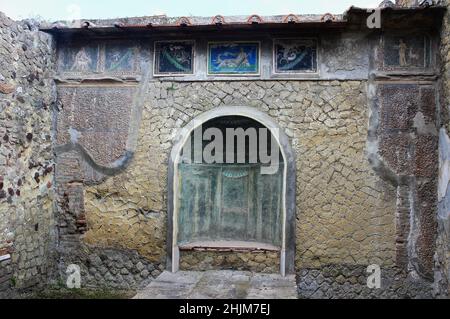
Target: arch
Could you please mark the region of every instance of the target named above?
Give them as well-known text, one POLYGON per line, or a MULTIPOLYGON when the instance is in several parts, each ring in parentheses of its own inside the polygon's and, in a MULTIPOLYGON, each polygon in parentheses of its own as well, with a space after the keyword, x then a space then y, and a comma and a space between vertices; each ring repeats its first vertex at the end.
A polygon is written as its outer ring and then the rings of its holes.
POLYGON ((203 113, 195 118, 180 130, 173 141, 173 147, 169 158, 168 179, 168 207, 167 268, 173 272, 177 272, 179 268, 179 261, 180 255, 177 243, 178 227, 178 215, 177 190, 179 189, 178 164, 180 162, 181 152, 183 147, 193 131, 202 124, 213 119, 225 116, 240 116, 252 119, 267 127, 274 136, 277 141, 285 163, 283 175, 282 204, 282 242, 280 254, 280 272, 283 276, 287 274, 293 274, 295 271, 295 256, 296 186, 296 167, 295 156, 287 136, 275 121, 266 114, 254 108, 243 106, 222 106, 203 113))

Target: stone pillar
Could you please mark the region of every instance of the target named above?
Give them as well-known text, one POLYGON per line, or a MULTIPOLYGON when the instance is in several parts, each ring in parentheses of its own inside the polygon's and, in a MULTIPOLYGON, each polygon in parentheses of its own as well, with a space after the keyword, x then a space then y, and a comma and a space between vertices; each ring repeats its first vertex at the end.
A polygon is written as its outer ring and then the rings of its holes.
MULTIPOLYGON (((436 242, 435 267, 435 273, 434 277, 435 281, 435 293, 438 298, 447 298, 450 291, 450 194, 450 177, 448 173, 450 165, 450 124, 450 56, 449 52, 450 48, 450 12, 447 11, 442 27, 441 34, 441 56, 442 66, 441 73, 442 77, 441 90, 441 106, 440 111, 441 123, 439 145, 439 172, 438 205, 437 224, 438 222, 438 234, 436 242)), ((446 4, 450 10, 450 1, 442 1, 442 4, 446 4)))

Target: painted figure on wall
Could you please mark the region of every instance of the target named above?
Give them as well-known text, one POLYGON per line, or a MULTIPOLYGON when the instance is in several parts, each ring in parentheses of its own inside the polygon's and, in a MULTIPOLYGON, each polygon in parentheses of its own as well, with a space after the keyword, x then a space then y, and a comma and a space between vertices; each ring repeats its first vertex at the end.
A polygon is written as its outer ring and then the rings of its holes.
POLYGON ((72 64, 71 71, 74 71, 85 72, 90 70, 90 66, 92 62, 92 60, 87 53, 85 48, 83 46, 78 52, 75 56, 73 66, 72 64))
POLYGON ((99 46, 81 45, 74 45, 76 46, 68 47, 64 48, 59 51, 59 67, 60 71, 64 72, 77 73, 96 72, 98 65, 97 65, 99 57, 99 46))
POLYGON ((275 63, 275 73, 288 73, 311 72, 317 72, 317 44, 316 40, 294 39, 284 39, 282 40, 275 40, 274 51, 275 63))
POLYGON ((407 66, 408 62, 407 64, 406 56, 407 46, 403 39, 400 39, 400 43, 398 47, 399 47, 399 60, 400 66, 407 66))
POLYGON ((428 37, 424 36, 412 36, 407 38, 405 37, 387 36, 384 40, 384 67, 417 68, 423 68, 428 67, 431 63, 431 43, 428 37))
POLYGON ((155 75, 174 75, 193 74, 193 70, 194 42, 190 41, 175 41, 171 42, 155 42, 155 75))
POLYGON ((246 43, 236 42, 230 42, 226 43, 210 43, 208 51, 208 74, 231 74, 244 75, 259 74, 259 43, 253 42, 246 43))
POLYGON ((133 71, 133 66, 134 50, 136 50, 132 47, 117 45, 111 46, 106 46, 105 51, 105 67, 106 71, 112 72, 116 72, 133 71))

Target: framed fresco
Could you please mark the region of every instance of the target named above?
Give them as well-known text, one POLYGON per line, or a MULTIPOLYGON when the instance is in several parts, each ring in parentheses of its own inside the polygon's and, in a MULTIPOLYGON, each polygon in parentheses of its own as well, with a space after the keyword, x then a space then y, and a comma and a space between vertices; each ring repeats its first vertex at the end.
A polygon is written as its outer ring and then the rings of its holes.
POLYGON ((126 44, 116 43, 118 44, 105 44, 105 72, 110 73, 126 73, 135 71, 135 67, 136 55, 137 48, 126 44))
POLYGON ((194 74, 195 55, 195 41, 185 41, 182 40, 178 41, 156 41, 154 47, 154 76, 175 76, 190 75, 194 74))
POLYGON ((260 74, 260 42, 229 41, 231 42, 212 42, 208 43, 208 75, 213 75, 256 76, 260 74))
POLYGON ((98 72, 100 57, 100 49, 99 45, 78 45, 76 46, 70 46, 60 50, 59 55, 59 70, 65 73, 78 74, 82 74, 94 72, 98 72))
POLYGON ((431 41, 428 36, 420 35, 407 35, 403 36, 393 35, 385 36, 383 40, 384 54, 383 59, 384 69, 421 69, 428 68, 432 65, 431 52, 431 41))
POLYGON ((95 74, 99 75, 118 76, 134 76, 139 73, 140 66, 139 63, 140 47, 127 41, 110 41, 109 43, 101 42, 96 45, 92 45, 85 42, 69 46, 60 50, 58 54, 58 71, 65 76, 72 77, 82 77, 95 74))
POLYGON ((318 59, 317 48, 317 39, 274 39, 274 73, 279 74, 313 73, 317 72, 318 59))

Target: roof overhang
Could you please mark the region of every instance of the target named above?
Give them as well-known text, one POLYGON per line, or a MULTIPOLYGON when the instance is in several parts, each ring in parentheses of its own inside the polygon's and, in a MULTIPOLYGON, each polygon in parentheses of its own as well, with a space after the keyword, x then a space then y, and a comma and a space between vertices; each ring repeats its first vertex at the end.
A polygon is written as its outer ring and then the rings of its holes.
MULTIPOLYGON (((135 37, 165 35, 182 35, 200 33, 219 33, 223 35, 228 33, 232 35, 236 31, 247 33, 270 31, 270 32, 301 31, 311 31, 352 29, 367 30, 366 19, 373 13, 375 9, 351 7, 342 15, 325 14, 321 15, 302 15, 290 14, 282 16, 260 16, 256 15, 224 17, 219 15, 214 17, 178 17, 154 16, 130 18, 101 20, 80 20, 69 22, 60 21, 42 26, 40 30, 62 38, 135 37)), ((383 19, 383 28, 407 28, 411 26, 425 28, 430 28, 440 25, 446 6, 435 6, 406 8, 400 7, 392 7, 380 8, 383 19)))

